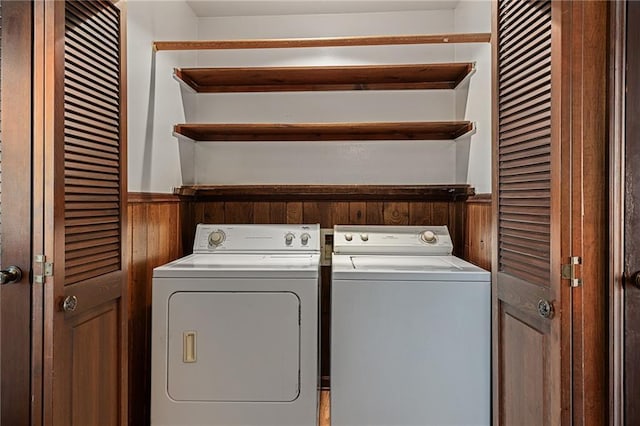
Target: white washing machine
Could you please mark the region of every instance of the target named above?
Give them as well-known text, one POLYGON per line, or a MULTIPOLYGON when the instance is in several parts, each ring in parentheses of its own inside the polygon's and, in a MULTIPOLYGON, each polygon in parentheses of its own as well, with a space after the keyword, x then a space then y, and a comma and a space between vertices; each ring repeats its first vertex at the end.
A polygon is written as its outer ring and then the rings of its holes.
POLYGON ((154 269, 152 304, 152 364, 151 425, 282 426, 317 425, 318 376, 319 225, 218 225, 202 224, 197 227, 193 254, 154 269))
POLYGON ((490 273, 452 255, 452 242, 446 226, 397 227, 379 226, 336 226, 334 232, 334 253, 332 263, 331 375, 331 420, 333 426, 395 426, 490 425, 490 273))

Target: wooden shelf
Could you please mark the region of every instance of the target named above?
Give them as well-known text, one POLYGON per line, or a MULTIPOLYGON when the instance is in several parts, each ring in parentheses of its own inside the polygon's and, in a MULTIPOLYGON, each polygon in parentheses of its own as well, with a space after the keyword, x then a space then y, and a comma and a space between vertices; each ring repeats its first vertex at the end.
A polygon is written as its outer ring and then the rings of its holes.
POLYGON ((153 46, 156 51, 171 50, 207 50, 240 49, 289 48, 324 47, 364 46, 387 45, 433 44, 452 43, 488 43, 491 37, 491 33, 458 33, 456 34, 426 35, 365 36, 352 37, 306 38, 270 39, 222 40, 164 41, 154 41, 153 46))
POLYGON ((175 77, 199 93, 242 92, 310 91, 347 90, 386 90, 453 89, 475 70, 474 63, 459 63, 414 64, 398 65, 331 66, 223 68, 179 68, 174 70, 175 77))
POLYGON ((469 121, 448 121, 446 122, 381 122, 359 123, 297 123, 293 124, 271 123, 193 124, 181 124, 174 126, 174 135, 188 138, 195 141, 335 141, 348 140, 451 140, 456 139, 474 130, 474 123, 469 121))
POLYGON ((451 184, 447 185, 191 185, 175 188, 174 192, 176 196, 194 199, 208 200, 245 201, 272 201, 347 200, 351 201, 358 200, 381 201, 393 200, 434 201, 452 201, 465 200, 474 194, 474 190, 467 184, 451 184))

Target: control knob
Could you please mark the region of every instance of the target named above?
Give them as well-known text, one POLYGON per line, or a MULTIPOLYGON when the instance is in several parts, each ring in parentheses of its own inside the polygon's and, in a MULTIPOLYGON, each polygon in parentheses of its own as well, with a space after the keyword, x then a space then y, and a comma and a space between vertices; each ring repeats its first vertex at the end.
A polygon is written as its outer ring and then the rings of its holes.
POLYGON ((217 230, 212 232, 209 234, 208 242, 209 240, 209 246, 215 246, 213 247, 220 245, 225 239, 225 235, 223 231, 221 230, 217 230))
POLYGON ((367 240, 368 242, 369 237, 367 233, 364 233, 360 234, 360 236, 361 240, 366 242, 367 240))
POLYGON ((352 234, 348 233, 347 232, 344 236, 345 240, 348 241, 352 241, 353 237, 352 234))
POLYGON ((424 231, 421 235, 421 240, 427 243, 432 244, 436 243, 437 239, 436 234, 432 231, 427 230, 429 231, 424 231))
POLYGON ((288 247, 289 246, 292 244, 294 237, 295 236, 291 233, 287 233, 285 236, 285 243, 288 247))
POLYGON ((302 245, 306 246, 309 240, 310 236, 308 233, 305 233, 300 236, 301 241, 302 245))

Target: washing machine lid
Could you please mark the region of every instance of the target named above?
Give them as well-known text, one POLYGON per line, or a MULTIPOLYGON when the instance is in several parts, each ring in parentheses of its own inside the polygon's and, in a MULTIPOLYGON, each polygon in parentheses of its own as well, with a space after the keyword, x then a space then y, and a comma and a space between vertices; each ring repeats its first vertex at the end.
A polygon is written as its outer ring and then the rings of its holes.
POLYGON ((472 264, 454 256, 412 256, 390 255, 334 255, 332 261, 332 279, 379 281, 405 280, 428 281, 481 281, 486 282, 490 281, 490 273, 472 264))
POLYGON ((154 269, 154 278, 169 277, 196 278, 232 277, 239 278, 300 278, 317 277, 319 273, 319 253, 295 253, 289 254, 273 253, 271 254, 193 254, 154 269))

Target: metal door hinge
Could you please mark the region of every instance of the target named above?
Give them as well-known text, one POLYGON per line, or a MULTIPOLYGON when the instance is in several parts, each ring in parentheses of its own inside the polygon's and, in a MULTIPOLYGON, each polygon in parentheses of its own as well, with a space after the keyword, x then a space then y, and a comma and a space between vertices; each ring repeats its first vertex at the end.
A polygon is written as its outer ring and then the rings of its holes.
POLYGON ((45 255, 35 255, 34 259, 34 263, 40 266, 39 270, 40 274, 34 274, 34 283, 45 283, 45 277, 53 276, 53 262, 47 262, 45 255))
POLYGON ((581 265, 582 261, 581 257, 575 256, 569 258, 569 264, 563 264, 561 274, 562 279, 570 280, 570 287, 578 287, 582 285, 582 279, 576 277, 576 265, 581 265))

